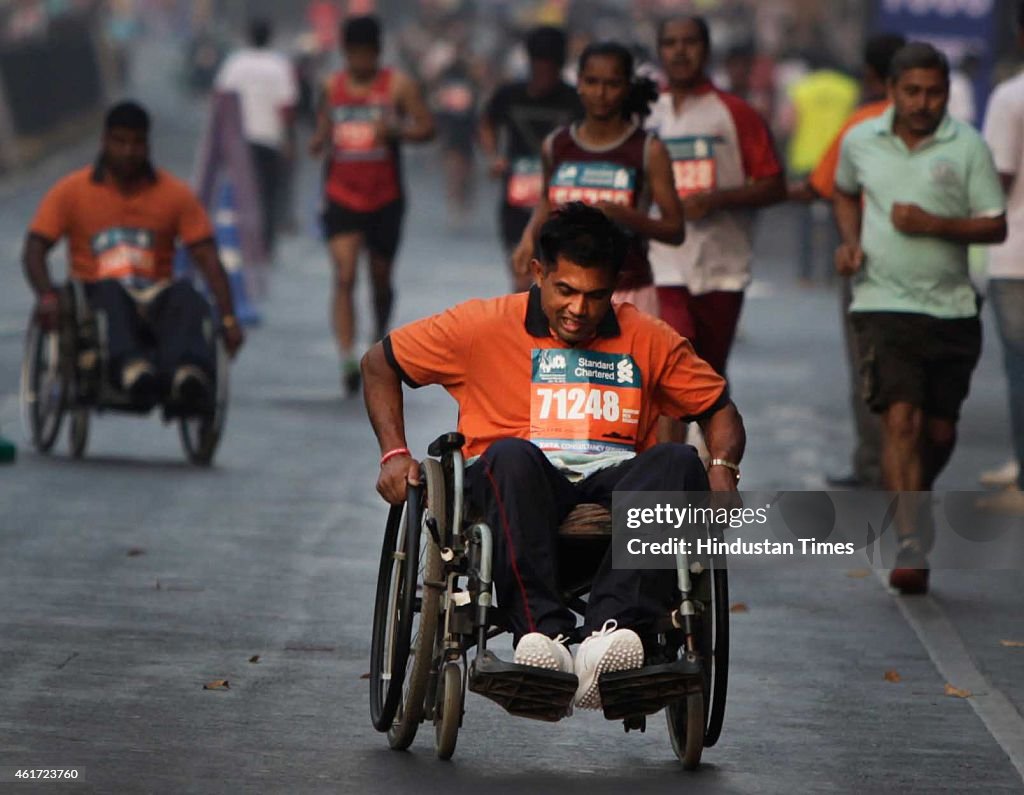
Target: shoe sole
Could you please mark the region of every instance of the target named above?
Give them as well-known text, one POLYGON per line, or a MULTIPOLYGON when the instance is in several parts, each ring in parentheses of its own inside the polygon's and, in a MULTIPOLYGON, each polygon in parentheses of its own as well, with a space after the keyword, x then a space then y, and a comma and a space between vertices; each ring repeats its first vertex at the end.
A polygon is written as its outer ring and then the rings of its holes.
POLYGON ((575 703, 578 708, 596 710, 601 708, 601 697, 598 681, 602 674, 635 669, 643 667, 644 659, 643 645, 637 635, 620 635, 613 639, 596 665, 588 682, 581 680, 579 692, 583 694, 577 696, 575 703))
POLYGON ((569 670, 566 670, 549 648, 549 643, 543 642, 534 643, 524 638, 518 645, 513 658, 514 664, 534 667, 566 673, 573 673, 570 659, 569 670))

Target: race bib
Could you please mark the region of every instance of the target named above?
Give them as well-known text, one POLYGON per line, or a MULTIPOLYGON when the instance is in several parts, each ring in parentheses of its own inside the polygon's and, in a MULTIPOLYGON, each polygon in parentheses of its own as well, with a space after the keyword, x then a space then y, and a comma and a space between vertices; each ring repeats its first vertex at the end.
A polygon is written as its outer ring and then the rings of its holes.
POLYGON ((333 108, 333 118, 332 139, 335 151, 335 156, 339 159, 373 159, 387 157, 387 150, 377 139, 376 131, 377 125, 383 117, 383 108, 379 106, 341 106, 333 108))
POLYGON ((543 178, 542 167, 540 158, 526 157, 521 157, 513 160, 511 164, 507 183, 506 200, 510 206, 532 209, 539 203, 543 188, 543 178))
POLYGON ((121 281, 131 288, 146 288, 155 283, 157 279, 153 233, 146 229, 116 227, 99 232, 91 241, 92 250, 97 262, 97 275, 99 279, 113 279, 121 281))
POLYGON ((595 454, 633 452, 636 448, 641 406, 641 373, 630 355, 570 349, 534 349, 532 353, 531 406, 530 440, 547 453, 572 453, 595 454))
POLYGON ((449 114, 465 114, 471 109, 474 99, 472 90, 465 83, 450 83, 441 87, 438 96, 438 102, 441 109, 449 114))
POLYGON ((608 202, 630 206, 634 205, 636 178, 635 169, 608 162, 579 162, 567 161, 560 164, 553 175, 548 189, 548 199, 556 207, 576 200, 591 205, 601 202, 608 202))
POLYGON ((717 187, 717 164, 714 158, 714 145, 718 138, 706 136, 695 136, 683 138, 669 139, 665 141, 671 160, 676 191, 680 198, 685 198, 693 194, 712 190, 717 187))

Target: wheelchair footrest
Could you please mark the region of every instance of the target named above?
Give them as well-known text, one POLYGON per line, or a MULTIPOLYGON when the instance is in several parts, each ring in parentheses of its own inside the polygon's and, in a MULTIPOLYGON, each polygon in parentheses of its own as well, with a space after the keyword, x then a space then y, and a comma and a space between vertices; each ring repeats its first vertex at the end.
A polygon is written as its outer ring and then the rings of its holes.
POLYGON ((511 714, 534 719, 555 722, 569 714, 578 685, 578 678, 573 674, 504 662, 488 651, 484 651, 475 658, 470 668, 468 684, 469 690, 496 702, 511 714))
POLYGON ((702 668, 699 655, 688 656, 674 662, 648 666, 638 669, 602 674, 598 681, 604 715, 608 720, 619 720, 634 716, 654 714, 664 707, 702 688, 702 668))

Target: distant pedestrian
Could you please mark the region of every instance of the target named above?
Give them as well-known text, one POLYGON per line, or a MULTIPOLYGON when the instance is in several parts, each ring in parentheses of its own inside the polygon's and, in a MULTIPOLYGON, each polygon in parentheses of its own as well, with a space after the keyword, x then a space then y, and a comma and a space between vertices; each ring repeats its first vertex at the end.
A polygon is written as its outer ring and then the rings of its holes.
POLYGON ((248 142, 257 182, 262 210, 262 230, 264 246, 270 257, 274 252, 278 219, 287 214, 282 207, 287 162, 294 154, 294 118, 299 92, 295 71, 287 58, 269 48, 273 29, 267 20, 254 18, 249 27, 249 46, 230 55, 218 72, 215 82, 216 91, 237 93, 240 97, 243 131, 248 142))
MULTIPOLYGON (((992 94, 985 117, 984 136, 992 151, 996 167, 1008 197, 1008 235, 1005 243, 989 249, 988 294, 995 316, 998 332, 1002 342, 1004 367, 1008 384, 1010 415, 1015 475, 1004 492, 983 499, 982 507, 1024 514, 1024 387, 1024 175, 1024 75, 1019 75, 1000 84, 992 94)), ((1018 3, 1018 44, 1024 49, 1024 3, 1018 3)))
POLYGON ((987 146, 975 129, 948 116, 949 63, 931 44, 911 43, 902 48, 892 60, 889 83, 893 107, 878 117, 859 124, 847 134, 841 148, 834 205, 842 242, 835 255, 839 274, 854 276, 851 308, 861 368, 863 396, 872 410, 882 414, 883 441, 882 474, 887 491, 908 493, 896 514, 900 545, 889 583, 903 594, 928 591, 927 539, 911 493, 930 491, 954 449, 957 419, 982 347, 977 298, 968 275, 967 245, 1000 242, 1007 236, 1003 192, 987 146))

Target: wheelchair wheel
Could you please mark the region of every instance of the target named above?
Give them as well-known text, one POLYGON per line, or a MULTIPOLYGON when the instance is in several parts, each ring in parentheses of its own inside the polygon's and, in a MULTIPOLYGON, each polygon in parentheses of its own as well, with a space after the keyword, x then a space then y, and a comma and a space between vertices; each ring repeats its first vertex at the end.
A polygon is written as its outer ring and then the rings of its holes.
POLYGON ((420 557, 416 583, 418 610, 414 613, 410 657, 407 667, 405 689, 397 711, 397 718, 388 730, 389 747, 398 750, 407 749, 413 741, 423 717, 428 685, 435 663, 435 647, 438 641, 441 595, 445 585, 442 581, 443 567, 439 549, 426 525, 429 516, 433 516, 437 524, 438 534, 442 541, 448 537, 448 509, 446 501, 443 469, 438 461, 428 458, 422 462, 426 493, 426 507, 421 524, 420 541, 420 557))
POLYGON ((89 408, 76 408, 71 411, 69 434, 69 444, 72 457, 79 459, 84 456, 88 443, 89 421, 89 408))
POLYGON ((728 675, 729 627, 727 575, 724 558, 709 561, 709 567, 698 574, 692 575, 694 584, 694 597, 702 606, 697 643, 703 666, 702 690, 666 708, 666 716, 673 749, 686 770, 694 770, 699 763, 702 750, 715 744, 720 737, 724 716, 728 675))
POLYGON ((703 692, 696 692, 669 706, 666 711, 673 750, 686 770, 694 770, 698 767, 704 746, 704 734, 705 718, 703 692))
POLYGON ((458 663, 449 662, 444 665, 439 683, 440 692, 437 701, 437 713, 435 717, 435 747, 437 758, 444 760, 452 759, 455 749, 462 716, 463 698, 463 687, 461 671, 458 663))
POLYGON ((189 462, 198 466, 209 466, 212 462, 222 434, 226 418, 229 393, 229 358, 224 344, 218 336, 216 343, 216 368, 214 408, 212 413, 181 417, 179 426, 179 430, 183 448, 189 462))
POLYGON ((378 575, 371 644, 370 696, 371 719, 377 731, 386 732, 391 728, 401 700, 408 659, 417 591, 416 585, 420 562, 419 558, 422 487, 409 485, 405 505, 391 507, 385 531, 378 575))
POLYGON ((45 331, 33 320, 29 327, 26 338, 21 377, 20 396, 23 416, 33 444, 39 452, 46 453, 51 450, 59 434, 68 399, 68 382, 66 366, 63 360, 60 334, 57 330, 45 331))

